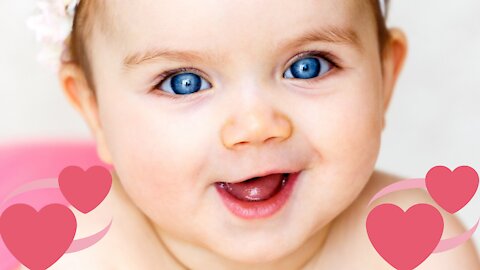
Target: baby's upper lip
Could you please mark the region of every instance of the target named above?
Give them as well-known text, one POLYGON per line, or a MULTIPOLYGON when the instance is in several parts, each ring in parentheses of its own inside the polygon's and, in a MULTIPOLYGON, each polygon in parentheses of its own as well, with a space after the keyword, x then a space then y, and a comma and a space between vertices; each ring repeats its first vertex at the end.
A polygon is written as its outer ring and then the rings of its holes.
POLYGON ((300 171, 299 169, 289 168, 277 168, 273 169, 270 169, 264 170, 260 172, 252 174, 248 176, 235 180, 226 180, 221 182, 232 183, 237 183, 242 182, 255 177, 260 177, 269 175, 273 174, 286 173, 294 173, 300 171))

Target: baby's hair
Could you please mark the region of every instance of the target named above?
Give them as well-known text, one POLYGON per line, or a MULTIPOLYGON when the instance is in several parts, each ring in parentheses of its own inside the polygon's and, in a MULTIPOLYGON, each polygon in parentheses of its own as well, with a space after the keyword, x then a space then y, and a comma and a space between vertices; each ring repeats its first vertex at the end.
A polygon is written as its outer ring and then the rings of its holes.
MULTIPOLYGON (((113 10, 107 10, 106 1, 102 0, 82 0, 77 7, 73 23, 72 32, 68 41, 68 48, 71 61, 80 67, 84 72, 88 85, 93 92, 96 93, 91 61, 89 58, 87 43, 88 45, 91 38, 93 29, 95 27, 99 28, 103 35, 111 36, 115 30, 112 15, 113 10)), ((381 54, 389 38, 389 33, 379 0, 364 0, 372 9, 376 22, 380 52, 381 54)), ((385 9, 388 10, 389 0, 385 0, 385 9)))
POLYGON ((100 27, 102 34, 108 33, 108 28, 113 26, 112 25, 107 18, 106 1, 100 0, 82 0, 77 6, 73 22, 72 31, 68 41, 68 48, 71 61, 76 64, 81 68, 85 75, 88 85, 92 91, 96 92, 95 87, 92 68, 91 67, 91 61, 88 57, 88 50, 87 45, 92 36, 93 29, 95 26, 100 27))

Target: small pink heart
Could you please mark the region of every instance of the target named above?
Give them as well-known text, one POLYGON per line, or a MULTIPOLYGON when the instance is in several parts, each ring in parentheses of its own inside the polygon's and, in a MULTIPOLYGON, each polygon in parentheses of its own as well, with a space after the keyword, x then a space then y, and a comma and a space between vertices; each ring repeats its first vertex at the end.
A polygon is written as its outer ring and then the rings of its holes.
POLYGON ((38 212, 31 206, 24 204, 16 204, 9 207, 5 210, 0 218, 0 229, 1 235, 6 246, 17 260, 30 269, 46 269, 60 259, 70 246, 76 233, 77 223, 74 215, 70 209, 64 205, 56 204, 47 205, 38 212))
POLYGON ((444 224, 442 216, 437 209, 430 205, 426 204, 417 204, 411 207, 405 212, 398 206, 391 204, 383 204, 374 208, 368 215, 366 225, 369 238, 372 244, 381 257, 387 262, 395 268, 399 270, 411 270, 418 266, 430 256, 440 241, 443 231, 444 224))
POLYGON ((453 172, 448 168, 444 166, 437 166, 430 169, 425 177, 425 181, 428 192, 435 202, 448 212, 452 214, 460 210, 472 199, 476 192, 479 184, 479 177, 475 170, 468 166, 461 166, 456 168, 453 172))
POLYGON ((58 181, 60 190, 69 203, 71 203, 75 208, 83 213, 88 213, 94 209, 105 199, 109 192, 112 184, 112 176, 108 170, 101 166, 95 166, 91 167, 85 172, 80 167, 74 166, 70 166, 63 169, 59 175, 58 181))

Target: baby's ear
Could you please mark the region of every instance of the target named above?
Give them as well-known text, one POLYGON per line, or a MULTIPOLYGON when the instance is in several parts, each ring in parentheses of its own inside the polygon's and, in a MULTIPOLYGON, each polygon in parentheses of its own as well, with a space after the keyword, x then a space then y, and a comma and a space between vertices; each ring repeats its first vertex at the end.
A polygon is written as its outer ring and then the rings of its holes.
POLYGON ((99 117, 97 99, 93 89, 90 88, 87 82, 84 72, 76 65, 72 63, 63 63, 59 71, 58 76, 61 87, 69 102, 82 116, 86 122, 95 138, 97 145, 97 153, 102 161, 108 164, 112 164, 112 159, 107 147, 103 130, 99 117))
POLYGON ((384 116, 389 106, 391 99, 393 95, 394 88, 404 64, 406 57, 408 49, 408 45, 406 37, 402 30, 395 28, 389 29, 389 39, 384 49, 382 58, 383 64, 383 74, 384 112, 384 116))

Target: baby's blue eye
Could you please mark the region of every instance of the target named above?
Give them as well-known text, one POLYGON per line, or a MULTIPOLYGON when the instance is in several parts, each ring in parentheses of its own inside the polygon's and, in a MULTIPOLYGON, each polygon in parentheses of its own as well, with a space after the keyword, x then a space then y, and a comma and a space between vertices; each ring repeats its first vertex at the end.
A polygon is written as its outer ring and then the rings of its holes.
POLYGON ((192 94, 200 90, 207 89, 211 87, 210 83, 209 83, 204 79, 198 75, 193 73, 180 73, 169 77, 161 83, 160 88, 172 94, 179 95, 185 95, 192 94))
POLYGON ((311 79, 322 75, 326 73, 332 69, 332 64, 327 60, 323 58, 319 57, 310 57, 304 58, 299 60, 292 64, 290 68, 284 73, 284 78, 307 79, 311 79))

